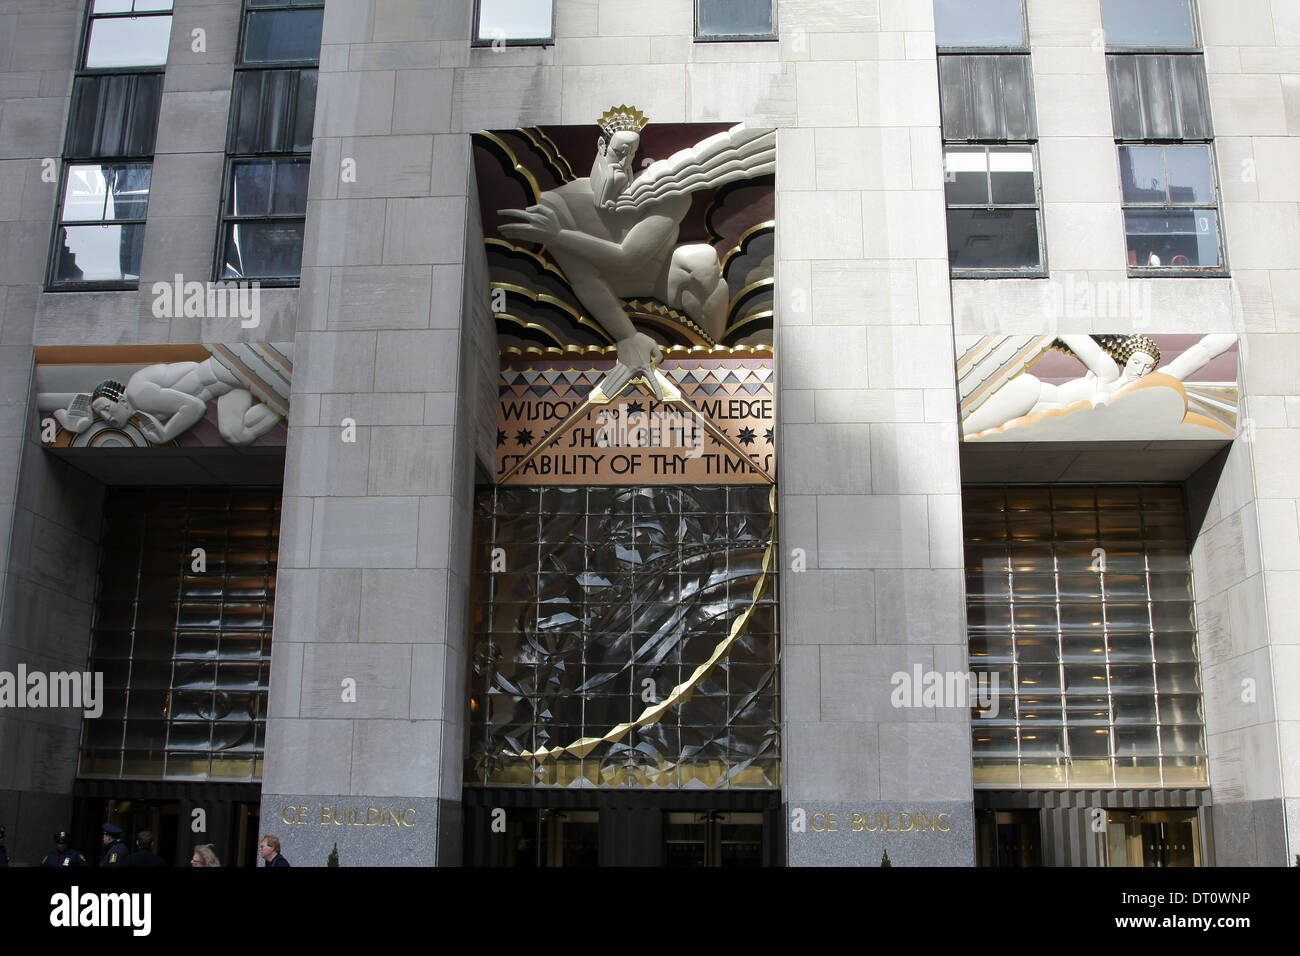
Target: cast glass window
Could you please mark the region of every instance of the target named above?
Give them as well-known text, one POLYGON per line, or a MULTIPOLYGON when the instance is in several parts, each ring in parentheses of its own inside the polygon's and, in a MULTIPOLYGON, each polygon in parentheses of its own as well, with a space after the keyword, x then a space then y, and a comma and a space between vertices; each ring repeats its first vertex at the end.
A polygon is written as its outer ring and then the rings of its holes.
POLYGON ((262 776, 281 496, 279 489, 131 489, 111 490, 106 500, 90 671, 104 673, 104 710, 98 719, 83 721, 79 776, 91 778, 138 779, 258 780, 262 776), (205 549, 205 570, 194 571, 194 548, 205 549))
POLYGON ((776 35, 775 0, 696 0, 695 39, 700 40, 735 40, 774 39, 776 35))
POLYGON ((51 286, 86 282, 112 282, 138 281, 152 166, 148 163, 127 164, 77 164, 67 166, 58 226, 51 286))
POLYGON ((82 66, 86 69, 110 69, 161 66, 167 62, 172 20, 172 0, 92 0, 82 66))
POLYGON ((466 786, 714 788, 778 789, 780 785, 780 721, 775 577, 763 558, 774 545, 769 486, 736 486, 540 488, 499 487, 478 493, 467 727, 466 786), (665 701, 669 706, 642 721, 646 711, 665 701))
POLYGON ((538 45, 552 43, 554 38, 554 0, 476 0, 473 46, 489 46, 494 44, 519 45, 538 45))
POLYGON ((1022 0, 934 0, 936 43, 940 49, 1027 49, 1027 41, 1022 0))
POLYGON ((299 274, 304 230, 310 160, 306 159, 249 159, 231 161, 223 236, 223 253, 219 279, 278 279, 295 277, 299 274))
POLYGON ((1130 0, 1102 0, 1102 13, 1107 45, 1110 49, 1127 48, 1195 48, 1197 44, 1194 16, 1190 0, 1144 0, 1137 2, 1130 0))
POLYGON ((990 687, 996 679, 998 708, 972 711, 974 769, 976 785, 1035 787, 1186 787, 1207 785, 1206 742, 1188 540, 1181 489, 1157 486, 1012 486, 963 489, 968 633, 971 669, 990 687))

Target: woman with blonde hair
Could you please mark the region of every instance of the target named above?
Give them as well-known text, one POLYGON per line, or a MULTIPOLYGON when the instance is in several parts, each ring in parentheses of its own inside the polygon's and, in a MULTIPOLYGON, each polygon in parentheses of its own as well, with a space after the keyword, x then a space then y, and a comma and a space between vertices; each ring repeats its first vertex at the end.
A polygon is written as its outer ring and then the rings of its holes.
POLYGON ((221 865, 217 857, 211 844, 205 845, 195 845, 193 853, 190 862, 191 867, 220 867, 221 865))

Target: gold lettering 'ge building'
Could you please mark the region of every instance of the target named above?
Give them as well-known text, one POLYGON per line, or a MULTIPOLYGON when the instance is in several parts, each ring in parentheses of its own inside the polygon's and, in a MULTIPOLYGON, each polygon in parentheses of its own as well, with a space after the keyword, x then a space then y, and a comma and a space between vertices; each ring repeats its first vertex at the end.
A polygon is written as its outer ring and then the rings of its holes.
POLYGON ((1292 173, 1300 156, 1300 19, 1281 3, 947 0, 838 4, 669 0, 647 10, 624 2, 18 0, 0 14, 0 207, 6 267, 0 279, 0 815, 15 864, 40 860, 48 833, 68 829, 85 850, 105 822, 155 834, 158 852, 177 863, 208 842, 225 865, 254 865, 259 835, 276 833, 292 865, 655 866, 1279 866, 1300 855, 1300 657, 1293 638, 1300 542, 1294 475, 1300 463, 1300 215, 1292 173))

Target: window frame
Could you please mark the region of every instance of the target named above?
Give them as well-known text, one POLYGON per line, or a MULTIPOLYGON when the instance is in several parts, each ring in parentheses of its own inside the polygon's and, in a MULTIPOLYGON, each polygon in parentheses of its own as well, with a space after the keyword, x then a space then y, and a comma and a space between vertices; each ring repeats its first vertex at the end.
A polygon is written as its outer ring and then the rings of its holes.
POLYGON ((60 236, 69 227, 101 226, 114 225, 147 227, 149 200, 145 201, 144 217, 127 219, 70 220, 63 217, 71 172, 78 167, 97 166, 146 166, 150 172, 150 198, 152 194, 152 174, 153 156, 146 159, 131 157, 64 159, 62 163, 60 183, 48 258, 44 292, 130 291, 139 288, 139 278, 72 280, 60 280, 57 276, 58 253, 61 247, 60 236))
POLYGON ((1117 180, 1120 184, 1121 231, 1126 257, 1127 275, 1132 278, 1230 278, 1223 214, 1219 173, 1213 141, 1164 140, 1142 141, 1124 141, 1115 142, 1117 180), (1128 263, 1129 236, 1126 213, 1131 210, 1189 211, 1212 208, 1216 214, 1219 262, 1217 266, 1180 266, 1164 265, 1156 266, 1128 263), (1120 150, 1131 147, 1152 147, 1161 149, 1162 161, 1165 171, 1165 191, 1169 196, 1167 150, 1170 147, 1204 147, 1208 153, 1211 182, 1215 197, 1214 202, 1183 203, 1168 201, 1161 203, 1130 202, 1123 197, 1123 165, 1120 150))
MULTIPOLYGON (((158 118, 155 118, 155 148, 147 156, 107 155, 90 156, 71 153, 70 125, 74 119, 73 108, 79 81, 84 77, 146 75, 166 74, 167 63, 135 66, 91 67, 86 66, 93 23, 97 20, 168 16, 174 26, 174 0, 167 10, 136 11, 132 2, 133 10, 94 12, 94 0, 87 0, 83 12, 76 63, 73 73, 61 151, 59 155, 59 182, 46 257, 43 291, 50 293, 114 291, 131 291, 139 288, 139 279, 56 281, 57 256, 61 248, 60 235, 67 225, 63 215, 69 176, 73 167, 87 165, 149 165, 151 178, 150 189, 152 194, 152 167, 155 156, 158 118)), ((126 224, 147 226, 148 203, 146 201, 146 219, 121 221, 126 224)), ((170 35, 169 31, 168 59, 170 55, 170 35)), ((159 100, 159 118, 161 111, 161 94, 159 100)))
POLYGON ((324 16, 325 0, 308 0, 308 2, 292 2, 292 0, 281 0, 273 4, 251 6, 247 0, 242 0, 239 30, 239 36, 235 60, 235 69, 262 69, 319 67, 320 53, 319 46, 315 58, 295 59, 247 61, 247 35, 252 13, 319 9, 324 16))
MULTIPOLYGON (((226 261, 226 245, 230 223, 259 223, 300 222, 303 227, 303 242, 306 237, 306 205, 309 200, 311 160, 310 153, 278 153, 274 154, 226 154, 217 239, 214 250, 213 282, 256 282, 260 287, 273 288, 298 287, 301 282, 301 266, 302 248, 299 249, 299 265, 297 274, 292 276, 246 276, 228 277, 223 275, 226 261), (233 187, 236 166, 240 164, 266 163, 274 165, 280 161, 306 166, 308 173, 308 182, 303 199, 303 214, 236 215, 232 212, 231 191, 233 187)), ((270 200, 274 203, 274 179, 270 200)))
MULTIPOLYGON (((500 38, 500 42, 506 47, 527 47, 532 46, 547 47, 556 45, 556 34, 557 0, 550 0, 551 10, 551 22, 550 35, 546 37, 516 38, 500 38)), ((490 37, 485 39, 480 36, 480 27, 482 11, 482 0, 474 0, 470 45, 476 49, 493 48, 499 40, 490 37)))
POLYGON ((779 40, 778 7, 777 0, 770 0, 772 29, 770 33, 746 34, 702 34, 700 28, 700 6, 701 0, 695 0, 693 7, 693 41, 699 43, 752 42, 770 42, 779 40))
POLYGON ((956 54, 1030 54, 1030 41, 1028 25, 1027 0, 1019 0, 1022 41, 1019 45, 1012 46, 1002 45, 982 45, 962 44, 947 46, 939 44, 936 31, 936 48, 939 55, 956 54))
MULTIPOLYGON (((1126 275, 1131 278, 1231 278, 1226 237, 1222 191, 1214 142, 1214 126, 1208 90, 1208 73, 1206 69, 1197 0, 1186 0, 1193 33, 1193 46, 1128 45, 1112 44, 1107 34, 1105 38, 1105 54, 1107 58, 1108 89, 1114 110, 1113 78, 1109 63, 1112 58, 1148 55, 1163 55, 1199 59, 1205 94, 1205 124, 1208 134, 1203 138, 1190 139, 1181 137, 1115 138, 1115 160, 1120 192, 1120 233, 1125 256, 1126 275), (1218 227, 1219 264, 1215 266, 1187 266, 1130 264, 1127 260, 1129 237, 1126 214, 1128 210, 1157 209, 1204 209, 1212 206, 1216 215, 1218 227), (1123 195, 1123 167, 1120 156, 1122 148, 1134 146, 1158 146, 1163 150, 1170 146, 1204 146, 1208 149, 1214 196, 1214 203, 1184 204, 1167 203, 1159 205, 1127 202, 1123 195)), ((1103 31, 1105 35, 1105 18, 1103 1, 1103 31)), ((1113 129, 1116 121, 1112 114, 1113 129)))
POLYGON ((1046 278, 1049 274, 1045 230, 1042 184, 1037 141, 973 141, 944 141, 942 145, 945 174, 945 228, 947 232, 947 214, 954 210, 1035 210, 1039 264, 1032 268, 992 267, 961 267, 954 264, 949 252, 950 279, 1039 278, 1046 278), (948 181, 946 171, 948 152, 982 152, 987 158, 996 150, 1027 150, 1032 158, 1035 201, 1033 205, 1026 204, 996 203, 992 201, 990 164, 986 161, 985 177, 989 187, 989 202, 985 205, 965 203, 953 204, 948 201, 946 186, 948 181))
MULTIPOLYGON (((174 0, 171 8, 166 10, 106 12, 96 14, 93 10, 95 0, 87 0, 80 38, 79 52, 74 77, 119 73, 130 74, 138 73, 165 72, 167 61, 161 64, 143 65, 127 65, 108 67, 90 67, 85 64, 89 54, 90 38, 94 21, 114 19, 137 19, 147 17, 167 17, 173 20, 174 28, 174 0)), ((169 32, 168 60, 170 56, 170 30, 169 32)))

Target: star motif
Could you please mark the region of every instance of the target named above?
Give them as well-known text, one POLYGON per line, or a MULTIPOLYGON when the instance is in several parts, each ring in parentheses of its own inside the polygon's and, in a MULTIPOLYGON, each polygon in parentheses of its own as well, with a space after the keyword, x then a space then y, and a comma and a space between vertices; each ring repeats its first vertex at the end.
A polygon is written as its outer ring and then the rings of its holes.
POLYGON ((627 409, 629 415, 636 414, 644 413, 644 407, 640 401, 635 401, 628 404, 627 409))
POLYGON ((501 430, 498 430, 497 435, 497 446, 499 447, 504 446, 507 440, 507 436, 505 432, 501 430))
POLYGON ((774 445, 774 429, 768 428, 765 433, 765 438, 766 442, 770 445, 774 445))
POLYGON ((517 432, 515 439, 520 446, 527 447, 533 443, 534 437, 531 431, 526 429, 522 429, 517 432))
POLYGON ((739 431, 738 439, 741 444, 747 446, 753 444, 756 439, 756 434, 753 429, 746 427, 739 431))

